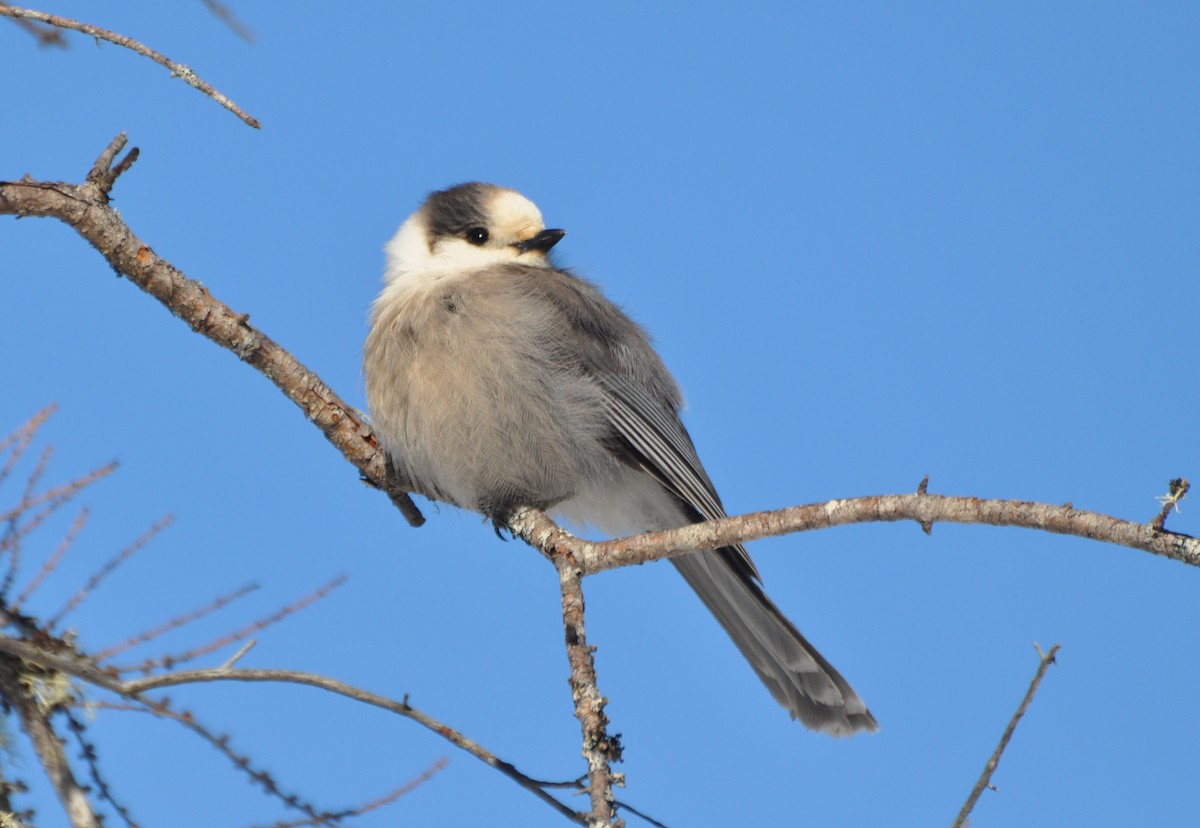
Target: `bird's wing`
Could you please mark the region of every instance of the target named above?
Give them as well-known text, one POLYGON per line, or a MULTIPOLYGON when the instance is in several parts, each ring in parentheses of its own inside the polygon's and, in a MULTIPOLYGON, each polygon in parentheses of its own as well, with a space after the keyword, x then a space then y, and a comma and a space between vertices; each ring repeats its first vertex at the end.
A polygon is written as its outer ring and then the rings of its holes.
MULTIPOLYGON (((653 476, 678 499, 695 520, 714 519, 727 516, 719 497, 697 454, 693 443, 674 408, 664 401, 656 399, 625 375, 607 373, 596 377, 603 389, 608 416, 631 460, 653 476)), ((759 575, 743 545, 724 547, 718 552, 735 571, 757 580, 759 575)))

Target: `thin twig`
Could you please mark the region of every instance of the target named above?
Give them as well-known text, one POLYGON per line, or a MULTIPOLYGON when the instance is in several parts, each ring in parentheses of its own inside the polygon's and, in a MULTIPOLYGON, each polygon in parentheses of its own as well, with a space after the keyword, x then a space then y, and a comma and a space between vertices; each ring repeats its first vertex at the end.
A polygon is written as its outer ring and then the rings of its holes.
POLYGON ((218 638, 200 647, 194 648, 178 655, 170 655, 148 660, 136 665, 119 667, 115 670, 120 673, 139 672, 146 672, 162 667, 167 667, 186 662, 215 651, 233 642, 242 640, 253 634, 265 629, 321 599, 343 584, 347 578, 344 574, 336 577, 307 595, 233 632, 218 638))
MULTIPOLYGON (((293 683, 317 688, 409 718, 507 776, 561 814, 579 824, 586 824, 585 815, 575 812, 544 791, 540 783, 469 738, 410 705, 408 700, 396 701, 320 675, 285 670, 247 669, 222 670, 220 669, 182 671, 125 682, 113 682, 106 688, 127 696, 138 696, 147 691, 171 686, 220 681, 293 683)), ((13 651, 13 640, 0 637, 0 650, 13 651)))
POLYGON ((219 596, 207 605, 174 617, 156 627, 134 636, 120 643, 94 653, 93 658, 99 663, 107 659, 180 628, 224 607, 250 593, 260 588, 257 583, 250 583, 224 595, 219 596))
POLYGON ((228 98, 199 77, 187 66, 170 60, 158 52, 133 39, 90 24, 37 11, 0 4, 0 15, 20 19, 35 20, 55 27, 77 31, 131 50, 169 69, 172 77, 177 77, 209 97, 234 114, 246 124, 256 129, 261 127, 260 122, 245 112, 228 98))
POLYGON ((231 747, 227 736, 218 735, 197 721, 189 711, 176 711, 165 701, 138 696, 135 704, 127 705, 102 703, 95 706, 107 709, 146 713, 177 722, 198 736, 222 754, 240 770, 244 771, 254 783, 288 807, 299 811, 309 818, 309 824, 332 824, 331 814, 320 811, 313 805, 297 795, 284 790, 267 771, 256 768, 252 765, 248 756, 240 754, 231 747))
POLYGON ((68 728, 75 736, 80 749, 80 756, 88 766, 94 789, 101 800, 108 803, 129 828, 138 828, 133 819, 129 808, 116 798, 111 786, 101 772, 95 747, 85 736, 85 728, 82 722, 68 711, 64 710, 68 728))
POLYGON ((998 745, 988 761, 973 789, 953 823, 951 828, 963 828, 973 808, 984 790, 990 787, 990 780, 1017 726, 1033 699, 1044 676, 1050 665, 1055 663, 1055 657, 1060 648, 1060 644, 1056 644, 1045 654, 1038 648, 1040 664, 1021 703, 1007 725, 998 745))
POLYGON ((233 668, 235 664, 243 658, 256 644, 256 640, 252 639, 241 647, 221 665, 219 669, 229 670, 233 668))
MULTIPOLYGON (((0 586, 0 603, 6 598, 18 570, 21 547, 20 540, 23 534, 20 530, 19 519, 24 514, 24 510, 13 510, 10 514, 3 538, 0 542, 0 550, 9 552, 8 566, 0 586)), ((35 467, 28 476, 24 493, 20 501, 23 504, 32 502, 34 497, 33 493, 44 475, 53 451, 53 446, 46 446, 43 451, 35 467)))
POLYGON ((50 617, 46 624, 46 629, 52 629, 68 614, 76 608, 114 571, 123 563, 143 548, 159 534, 173 523, 174 519, 173 515, 166 515, 150 527, 139 537, 120 551, 96 571, 59 611, 50 617))
MULTIPOLYGON (((374 811, 394 802, 426 783, 447 766, 448 760, 440 758, 416 777, 383 796, 355 807, 329 813, 325 818, 331 822, 338 822, 374 811)), ((273 823, 269 828, 297 828, 317 824, 311 819, 280 823, 273 823)))
POLYGON ((5 522, 37 506, 44 507, 24 524, 19 534, 26 535, 40 524, 62 506, 84 489, 115 471, 118 465, 115 461, 96 469, 77 479, 61 486, 43 492, 29 501, 22 501, 7 512, 0 514, 0 520, 5 522))
POLYGON ((57 404, 50 404, 36 413, 25 423, 0 442, 0 452, 13 446, 11 453, 3 468, 0 468, 0 485, 4 482, 24 453, 36 434, 41 425, 57 410, 57 404))
POLYGON ((618 811, 623 810, 632 814, 655 828, 668 828, 667 825, 626 803, 618 799, 615 801, 618 811))
POLYGON ((38 571, 18 596, 11 607, 12 611, 18 611, 22 606, 40 586, 47 576, 55 569, 72 546, 86 524, 90 514, 89 508, 83 507, 75 518, 64 537, 51 555, 47 557, 38 571))

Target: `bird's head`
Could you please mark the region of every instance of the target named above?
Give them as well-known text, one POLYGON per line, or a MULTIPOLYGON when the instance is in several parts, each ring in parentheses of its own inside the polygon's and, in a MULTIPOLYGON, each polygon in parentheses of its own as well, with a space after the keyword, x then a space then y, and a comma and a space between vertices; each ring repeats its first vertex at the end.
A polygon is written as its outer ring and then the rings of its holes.
POLYGON ((388 262, 386 279, 390 282, 513 263, 550 267, 546 253, 566 234, 562 229, 546 229, 540 211, 531 201, 513 190, 485 183, 466 183, 432 193, 418 210, 407 219, 387 246, 388 262))

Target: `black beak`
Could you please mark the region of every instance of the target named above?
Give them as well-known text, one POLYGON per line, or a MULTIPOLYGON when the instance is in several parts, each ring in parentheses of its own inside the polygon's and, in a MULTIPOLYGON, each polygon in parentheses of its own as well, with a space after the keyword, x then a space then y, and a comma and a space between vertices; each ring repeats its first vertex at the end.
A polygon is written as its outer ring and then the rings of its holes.
POLYGON ((544 253, 550 250, 566 235, 566 231, 561 229, 545 229, 530 239, 513 245, 522 253, 536 251, 544 253))

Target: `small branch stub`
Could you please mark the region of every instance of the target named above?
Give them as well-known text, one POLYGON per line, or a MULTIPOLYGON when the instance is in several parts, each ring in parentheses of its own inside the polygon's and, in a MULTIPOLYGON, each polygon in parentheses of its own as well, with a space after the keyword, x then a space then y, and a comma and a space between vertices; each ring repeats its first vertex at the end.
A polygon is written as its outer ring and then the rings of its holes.
POLYGON ((1177 478, 1170 481, 1168 494, 1157 498, 1162 505, 1160 512, 1151 522, 1151 528, 1160 531, 1165 531, 1165 521, 1172 510, 1179 511, 1179 503, 1187 494, 1190 488, 1190 482, 1184 478, 1177 478))
MULTIPOLYGON (((930 476, 926 474, 918 485, 916 494, 920 495, 926 495, 930 476)), ((919 524, 926 535, 931 535, 933 527, 933 520, 924 519, 919 521, 919 524)))

